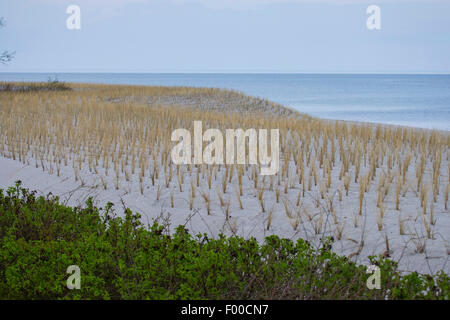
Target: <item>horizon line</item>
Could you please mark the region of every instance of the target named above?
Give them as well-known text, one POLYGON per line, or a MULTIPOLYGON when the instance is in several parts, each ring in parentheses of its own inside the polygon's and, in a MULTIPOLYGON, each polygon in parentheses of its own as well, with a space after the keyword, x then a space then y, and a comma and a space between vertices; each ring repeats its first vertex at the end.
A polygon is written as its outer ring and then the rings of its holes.
POLYGON ((218 71, 171 71, 167 72, 161 71, 147 71, 143 72, 119 71, 102 71, 98 72, 92 71, 0 71, 0 74, 281 74, 304 75, 450 75, 450 72, 278 72, 266 71, 268 72, 250 71, 246 72, 242 71, 232 71, 228 72, 218 71))

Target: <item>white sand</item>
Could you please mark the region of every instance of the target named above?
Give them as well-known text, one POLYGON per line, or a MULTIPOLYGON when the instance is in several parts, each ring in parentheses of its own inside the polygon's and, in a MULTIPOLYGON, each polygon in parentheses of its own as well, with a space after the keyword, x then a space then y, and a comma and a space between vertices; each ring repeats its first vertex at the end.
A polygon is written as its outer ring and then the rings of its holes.
MULTIPOLYGON (((263 194, 267 213, 262 213, 253 183, 245 174, 243 181, 243 211, 239 207, 236 195, 237 179, 234 174, 232 183, 228 185, 224 199, 230 202, 230 220, 226 220, 224 208, 220 206, 216 190, 220 189, 222 177, 225 171, 222 166, 210 191, 207 187, 206 178, 201 176, 200 191, 209 193, 212 200, 211 215, 207 214, 204 200, 197 190, 193 211, 189 210, 190 178, 186 166, 183 192, 179 191, 178 183, 175 174, 168 190, 166 187, 163 172, 153 187, 150 177, 144 178, 144 195, 140 194, 138 174, 132 175, 127 183, 122 176, 119 190, 115 190, 115 177, 111 172, 107 178, 101 170, 98 176, 90 172, 85 164, 79 174, 80 179, 76 182, 71 163, 66 167, 62 166, 60 176, 36 166, 34 160, 29 159, 29 165, 0 156, 0 188, 12 186, 16 180, 21 180, 24 186, 45 195, 50 192, 69 205, 82 205, 90 195, 98 206, 103 206, 109 201, 114 202, 117 214, 123 214, 122 203, 134 211, 142 214, 143 222, 151 223, 155 218, 161 223, 169 216, 173 230, 178 224, 185 224, 191 233, 206 233, 213 237, 217 237, 219 233, 236 234, 246 238, 254 237, 260 241, 266 236, 274 234, 295 240, 300 237, 308 240, 315 245, 319 245, 319 239, 325 236, 333 236, 336 240, 332 248, 336 252, 350 257, 353 262, 369 264, 368 256, 386 253, 386 236, 390 247, 390 257, 399 263, 399 270, 409 272, 434 273, 441 269, 450 274, 449 252, 450 212, 444 208, 443 193, 449 177, 443 177, 442 190, 434 207, 435 224, 430 226, 432 230, 432 239, 427 238, 422 217, 419 201, 412 187, 400 201, 400 212, 396 211, 392 191, 385 201, 386 209, 381 232, 377 228, 376 183, 371 185, 371 189, 365 199, 363 215, 359 217, 359 185, 352 181, 348 198, 344 193, 342 202, 338 200, 338 194, 334 195, 333 205, 338 217, 338 227, 345 225, 341 241, 336 239, 336 227, 323 199, 316 209, 315 199, 320 198, 319 185, 306 192, 305 198, 301 198, 301 204, 297 208, 298 182, 284 194, 284 184, 280 185, 280 203, 275 202, 275 192, 269 190, 270 177, 264 178, 267 191, 263 194), (293 218, 287 218, 282 199, 287 199, 293 218), (267 230, 268 213, 273 207, 273 217, 269 230, 267 230), (400 236, 399 227, 399 219, 403 220, 406 234, 400 236), (298 228, 294 230, 296 212, 301 212, 298 228), (104 189, 100 179, 101 174, 107 183, 107 190, 104 189), (161 188, 160 201, 156 200, 157 188, 161 188), (173 192, 174 208, 171 207, 171 192, 173 192), (418 252, 422 245, 426 245, 423 252, 418 252), (362 250, 358 252, 363 241, 362 250), (308 214, 313 218, 309 221, 308 214), (355 228, 355 218, 358 224, 355 228)), ((333 183, 330 190, 335 190, 340 186, 338 178, 340 163, 333 170, 333 183)), ((407 176, 414 182, 415 170, 413 161, 407 176)), ((428 168, 424 179, 429 181, 430 175, 428 168)), ((276 177, 273 178, 273 191, 277 186, 276 177)), ((367 168, 361 167, 361 176, 367 168)), ((321 169, 318 176, 322 179, 321 169)), ((424 216, 429 219, 430 213, 424 216)), ((395 181, 391 187, 395 189, 395 181)))

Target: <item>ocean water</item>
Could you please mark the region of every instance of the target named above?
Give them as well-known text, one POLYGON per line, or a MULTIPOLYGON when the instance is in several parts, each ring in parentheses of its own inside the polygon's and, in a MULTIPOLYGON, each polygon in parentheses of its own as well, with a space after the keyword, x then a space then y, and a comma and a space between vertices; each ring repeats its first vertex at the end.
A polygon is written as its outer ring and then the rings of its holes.
POLYGON ((47 81, 49 77, 57 77, 59 81, 116 84, 216 87, 233 89, 274 101, 311 115, 323 118, 394 124, 433 129, 450 130, 450 75, 369 75, 327 74, 177 74, 78 73, 0 73, 0 81, 47 81))

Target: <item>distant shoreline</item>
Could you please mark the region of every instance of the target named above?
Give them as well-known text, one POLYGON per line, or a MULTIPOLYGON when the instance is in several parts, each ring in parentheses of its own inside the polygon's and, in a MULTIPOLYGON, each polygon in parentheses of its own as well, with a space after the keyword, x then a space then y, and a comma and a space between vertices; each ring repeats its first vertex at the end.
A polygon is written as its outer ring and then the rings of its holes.
POLYGON ((209 75, 207 74, 230 75, 316 75, 320 76, 325 75, 353 75, 370 76, 375 75, 386 76, 422 76, 433 76, 435 75, 450 76, 450 73, 372 73, 368 72, 362 73, 342 72, 338 73, 322 72, 224 72, 214 71, 196 72, 170 71, 166 72, 162 71, 158 72, 119 72, 96 72, 92 71, 80 72, 68 71, 62 72, 58 71, 58 72, 24 71, 14 72, 0 71, 0 74, 131 74, 162 75, 166 74, 171 75, 188 74, 209 75))
MULTIPOLYGON (((335 121, 354 124, 364 125, 368 125, 379 126, 377 125, 399 127, 410 129, 417 129, 427 131, 437 131, 444 134, 450 134, 450 129, 430 128, 426 128, 414 126, 405 125, 401 124, 395 124, 371 121, 353 120, 340 119, 336 118, 331 119, 313 115, 307 112, 303 112, 299 110, 294 107, 288 105, 276 103, 289 111, 300 115, 305 114, 314 118, 320 119, 326 121, 335 121)), ((244 95, 259 99, 268 100, 262 97, 254 96, 242 91, 228 88, 206 87, 189 86, 181 85, 168 86, 164 85, 149 85, 135 84, 119 83, 115 84, 107 83, 73 82, 62 81, 65 83, 75 86, 79 85, 84 86, 115 86, 146 87, 169 87, 187 88, 210 89, 230 90, 233 91, 238 92, 244 95)), ((4 81, 0 80, 0 83, 21 83, 21 81, 4 81)), ((44 81, 27 81, 23 83, 29 83, 42 82, 44 81)), ((40 72, 35 74, 41 74, 40 72)), ((103 74, 109 74, 108 72, 103 74)))

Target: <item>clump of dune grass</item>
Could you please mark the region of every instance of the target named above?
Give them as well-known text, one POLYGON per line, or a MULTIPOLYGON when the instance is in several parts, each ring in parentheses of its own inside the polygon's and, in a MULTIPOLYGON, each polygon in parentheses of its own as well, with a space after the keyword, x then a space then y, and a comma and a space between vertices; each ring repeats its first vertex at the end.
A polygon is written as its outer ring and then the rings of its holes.
POLYGON ((46 82, 16 83, 0 82, 0 92, 9 92, 22 93, 27 92, 48 91, 68 91, 73 89, 64 82, 60 81, 56 78, 49 78, 46 82))
POLYGON ((206 207, 207 213, 209 216, 211 213, 211 207, 210 209, 211 200, 209 194, 205 192, 201 192, 201 196, 203 197, 206 207))

